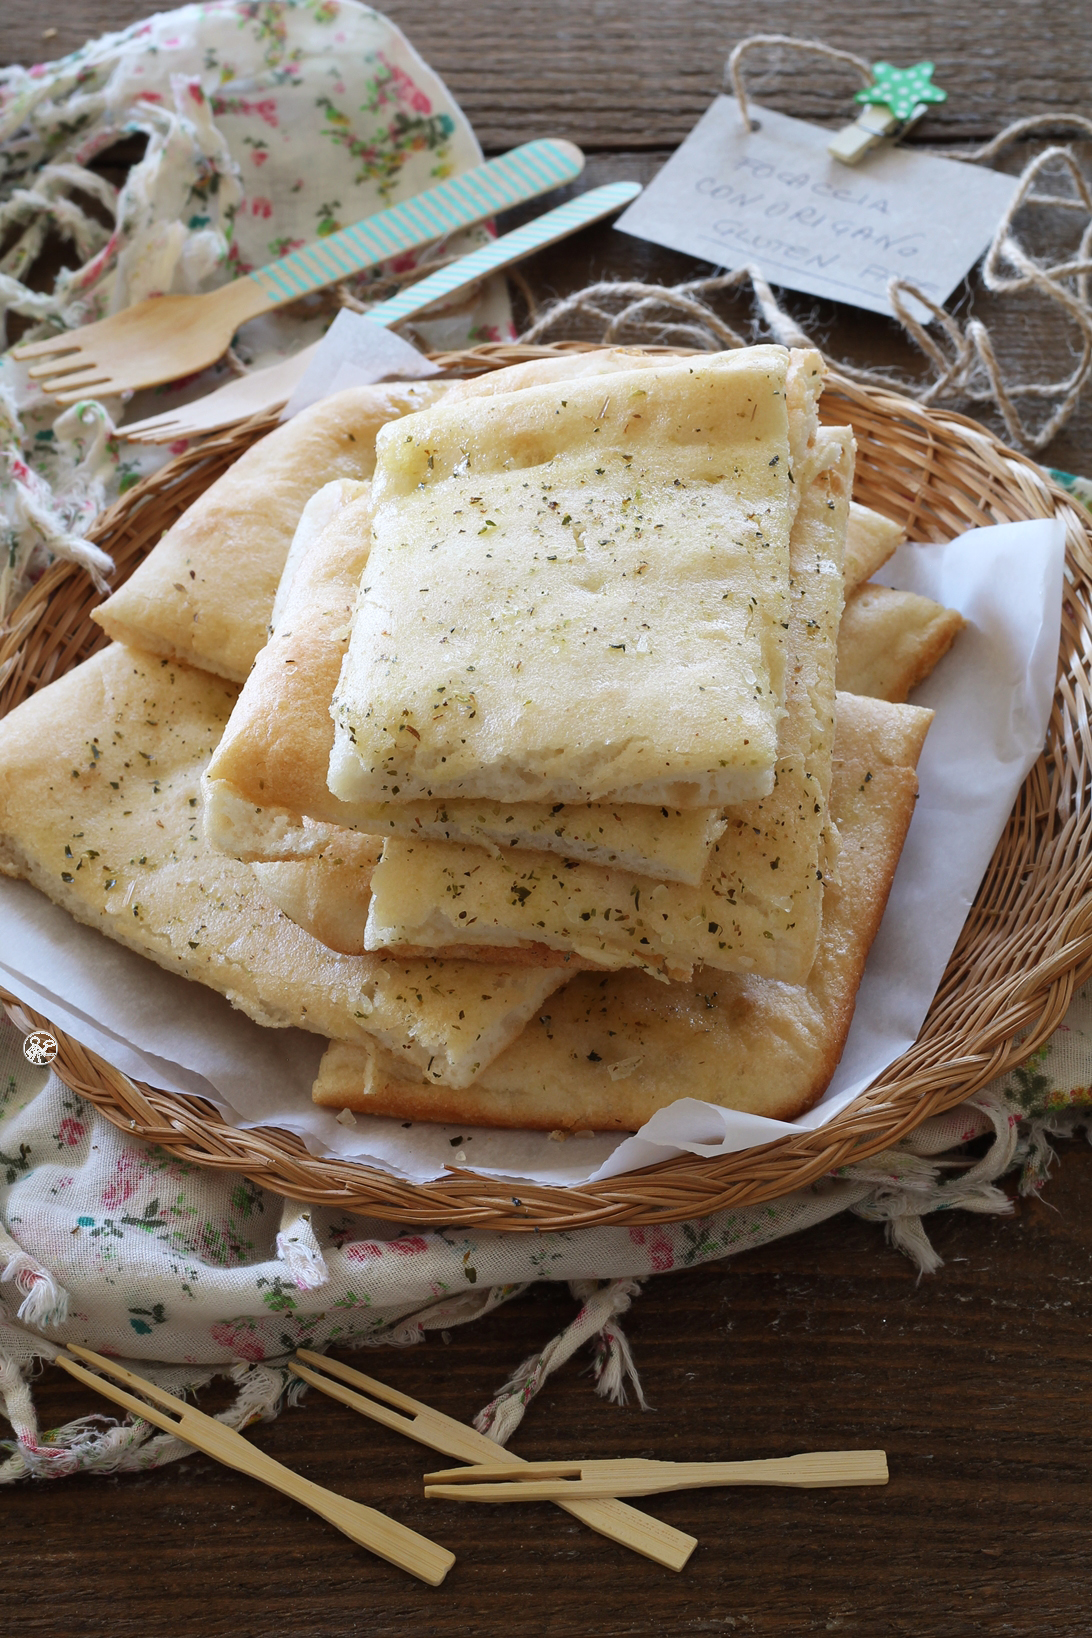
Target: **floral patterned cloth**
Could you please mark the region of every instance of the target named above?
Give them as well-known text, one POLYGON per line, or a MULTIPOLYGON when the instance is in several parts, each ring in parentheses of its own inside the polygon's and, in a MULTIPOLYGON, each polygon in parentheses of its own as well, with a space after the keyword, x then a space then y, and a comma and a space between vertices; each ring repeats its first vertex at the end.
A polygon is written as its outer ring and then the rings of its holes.
POLYGON ((479 1317, 539 1280, 568 1281, 581 1306, 569 1330, 520 1367, 478 1421, 503 1442, 546 1377, 583 1342, 592 1343, 599 1389, 620 1398, 631 1366, 618 1320, 646 1276, 679 1270, 804 1230, 845 1209, 886 1225, 889 1238, 926 1270, 940 1265, 921 1224, 936 1209, 1011 1210, 996 1179, 1020 1165, 1024 1191, 1042 1187, 1050 1160, 1049 1137, 1085 1122, 1092 1107, 1092 989, 1075 998, 1065 1023, 1027 1065, 943 1117, 926 1122, 899 1147, 779 1200, 682 1224, 523 1234, 420 1229, 287 1202, 234 1173, 201 1168, 127 1137, 66 1087, 49 1069, 28 1064, 17 1029, 0 1023, 0 1394, 16 1433, 0 1481, 92 1469, 143 1469, 185 1453, 185 1446, 139 1422, 97 1421, 40 1434, 27 1381, 31 1367, 69 1340, 140 1362, 138 1368, 174 1390, 201 1386, 217 1373, 233 1376, 239 1392, 225 1419, 235 1425, 276 1412, 289 1386, 284 1360, 296 1347, 406 1343, 479 1317), (960 1146, 992 1130, 995 1139, 983 1159, 967 1159, 960 1146))
MULTIPOLYGON (((214 0, 161 14, 96 40, 59 62, 0 70, 0 308, 5 326, 11 314, 33 321, 22 341, 96 320, 154 293, 208 290, 482 162, 474 132, 449 93, 393 24, 356 0, 214 0), (52 228, 68 240, 79 265, 59 274, 52 292, 36 292, 23 282, 52 228), (147 149, 118 191, 90 166, 116 142, 145 137, 147 149)), ((229 374, 228 362, 173 386, 138 394, 127 407, 117 399, 79 404, 60 416, 9 355, 0 360, 0 617, 54 555, 75 558, 100 577, 109 564, 81 538, 102 507, 181 448, 129 445, 115 437, 115 425, 203 395, 229 374)), ((336 311, 335 299, 319 297, 252 321, 236 337, 235 362, 262 367, 318 338, 336 311)), ((426 346, 441 348, 513 336, 506 284, 499 278, 414 327, 426 346)), ((492 229, 482 225, 351 280, 356 297, 391 293, 389 283, 425 261, 483 244, 492 229)))

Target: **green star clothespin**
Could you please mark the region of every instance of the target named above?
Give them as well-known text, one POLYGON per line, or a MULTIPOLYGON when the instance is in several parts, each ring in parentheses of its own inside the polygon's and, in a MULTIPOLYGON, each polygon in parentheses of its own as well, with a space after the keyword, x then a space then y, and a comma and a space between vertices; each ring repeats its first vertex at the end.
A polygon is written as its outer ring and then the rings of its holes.
POLYGON ((857 92, 854 100, 861 104, 881 105, 887 107, 899 122, 909 120, 919 105, 941 103, 947 100, 947 92, 932 83, 934 64, 925 60, 907 69, 899 69, 888 62, 872 63, 873 85, 857 92))
POLYGON ((926 111, 928 105, 947 101, 947 92, 931 83, 934 66, 931 62, 921 62, 907 69, 899 69, 886 62, 877 62, 872 65, 874 84, 855 93, 855 100, 864 106, 854 123, 836 134, 828 145, 828 151, 844 164, 854 165, 871 149, 884 141, 904 134, 926 111))

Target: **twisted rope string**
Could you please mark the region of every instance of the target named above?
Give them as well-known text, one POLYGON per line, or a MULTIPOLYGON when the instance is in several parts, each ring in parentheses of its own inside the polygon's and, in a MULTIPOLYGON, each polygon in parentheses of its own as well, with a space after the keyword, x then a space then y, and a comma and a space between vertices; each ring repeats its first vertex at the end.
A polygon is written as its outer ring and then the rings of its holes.
MULTIPOLYGON (((1044 448, 1072 417, 1092 367, 1092 305, 1088 283, 1092 267, 1092 187, 1071 148, 1053 144, 1026 164, 1010 205, 997 226, 981 266, 982 283, 990 293, 1007 299, 1038 295, 1078 331, 1077 359, 1070 372, 1056 380, 1008 381, 988 325, 973 316, 963 324, 907 279, 893 279, 887 289, 892 308, 905 333, 932 367, 932 379, 921 384, 896 371, 863 368, 841 360, 836 368, 855 381, 899 391, 926 404, 942 399, 993 405, 1013 443, 1032 454, 1044 448), (1038 260, 1019 238, 1015 224, 1021 213, 1035 208, 1084 214, 1077 251, 1051 265, 1038 260), (1031 398, 1054 406, 1038 425, 1032 425, 1016 403, 1031 398), (1041 180, 1060 171, 1071 192, 1043 191, 1041 180), (910 297, 931 315, 922 323, 910 306, 910 297)), ((746 339, 711 306, 714 297, 750 284, 757 310, 754 340, 765 332, 782 346, 816 345, 778 301, 757 266, 747 264, 730 271, 668 287, 628 281, 594 283, 536 313, 520 339, 531 343, 578 322, 599 329, 596 339, 610 343, 650 341, 709 350, 746 345, 746 339)), ((727 60, 724 73, 749 128, 751 121, 743 73, 744 58, 759 48, 784 47, 853 66, 868 83, 872 72, 864 59, 816 41, 778 34, 757 34, 739 41, 727 60)), ((1017 141, 1062 124, 1092 138, 1092 118, 1043 114, 1015 121, 976 150, 936 150, 936 156, 980 163, 993 159, 1017 141)))
POLYGON ((848 64, 856 69, 864 86, 870 85, 873 77, 870 64, 864 59, 849 51, 831 47, 824 42, 781 34, 757 34, 746 37, 735 46, 727 59, 722 83, 726 89, 730 85, 737 101, 742 121, 746 129, 754 129, 754 124, 750 117, 742 67, 745 57, 757 49, 773 46, 784 46, 807 54, 818 55, 831 61, 848 64))
POLYGON ((626 1381, 630 1381, 642 1410, 648 1408, 627 1341, 617 1320, 629 1308, 634 1297, 640 1294, 641 1284, 637 1279, 615 1279, 602 1286, 595 1280, 570 1280, 571 1294, 582 1303, 572 1323, 537 1353, 524 1360, 473 1421, 476 1429, 504 1446, 522 1420, 527 1407, 553 1373, 585 1343, 592 1343, 594 1350, 592 1370, 596 1380, 596 1391, 616 1403, 626 1404, 626 1381))
MULTIPOLYGON (((932 1272, 943 1262, 928 1240, 921 1218, 928 1213, 955 1209, 992 1213, 1011 1213, 1011 1201, 995 1184, 1003 1174, 1021 1166, 1019 1192, 1024 1196, 1041 1190, 1054 1157, 1049 1138, 1075 1135, 1078 1127, 1089 1127, 1087 1110, 1076 1108, 1022 1121, 1004 1097, 986 1090, 955 1110, 922 1125, 904 1144, 841 1171, 838 1178, 863 1190, 840 1207, 884 1225, 888 1240, 923 1272, 932 1272), (994 1142, 980 1161, 961 1156, 957 1147, 993 1128, 994 1142)), ((189 1446, 137 1417, 85 1416, 42 1435, 27 1374, 32 1358, 51 1360, 60 1349, 38 1333, 22 1334, 0 1322, 0 1411, 12 1425, 15 1441, 0 1441, 0 1486, 26 1477, 57 1478, 81 1471, 145 1471, 190 1454, 189 1446)), ((569 1289, 582 1306, 570 1326, 518 1367, 474 1424, 503 1445, 546 1380, 584 1344, 591 1344, 597 1392, 617 1403, 625 1403, 627 1381, 642 1408, 648 1408, 619 1318, 643 1288, 639 1278, 618 1278, 603 1284, 593 1279, 571 1280, 569 1289)), ((257 1418, 272 1419, 285 1404, 296 1404, 307 1386, 287 1373, 283 1359, 197 1367, 140 1360, 138 1370, 175 1394, 197 1391, 217 1376, 226 1376, 237 1386, 234 1401, 218 1418, 239 1430, 257 1418)), ((526 1287, 511 1284, 459 1294, 397 1320, 368 1344, 404 1345, 421 1341, 425 1332, 476 1320, 526 1287)), ((28 1267, 21 1291, 47 1273, 39 1265, 28 1267)), ((293 1230, 295 1209, 286 1204, 281 1231, 293 1230)), ((0 1229, 0 1256, 15 1243, 0 1229)))

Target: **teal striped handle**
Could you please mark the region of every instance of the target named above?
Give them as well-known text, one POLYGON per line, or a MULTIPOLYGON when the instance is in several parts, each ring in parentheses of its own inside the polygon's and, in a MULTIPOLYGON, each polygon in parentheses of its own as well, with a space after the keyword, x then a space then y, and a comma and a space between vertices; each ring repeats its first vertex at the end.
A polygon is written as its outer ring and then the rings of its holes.
POLYGON ((634 182, 616 182, 584 193, 408 287, 392 298, 369 309, 366 316, 370 322, 390 327, 476 281, 626 205, 641 192, 641 185, 634 182))
POLYGON ((272 307, 291 301, 404 252, 440 238, 572 181, 583 170, 584 158, 579 148, 565 140, 543 139, 526 144, 294 252, 249 275, 272 307))

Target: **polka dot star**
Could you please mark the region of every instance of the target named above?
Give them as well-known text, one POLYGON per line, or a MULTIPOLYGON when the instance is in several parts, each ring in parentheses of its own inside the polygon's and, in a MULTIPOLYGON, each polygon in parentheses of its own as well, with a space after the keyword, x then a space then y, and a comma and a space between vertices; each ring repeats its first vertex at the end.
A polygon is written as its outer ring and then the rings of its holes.
POLYGON ((928 62, 920 62, 907 69, 899 69, 890 63, 877 62, 872 65, 874 84, 855 93, 857 103, 885 105, 900 122, 909 119, 917 105, 943 102, 947 100, 947 92, 931 83, 935 64, 928 62))

